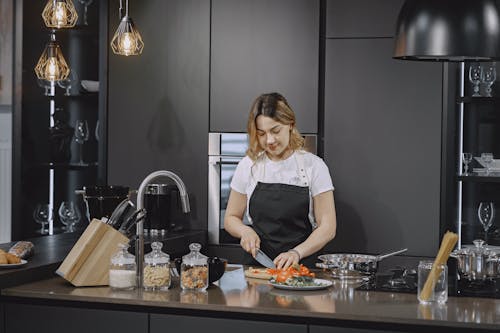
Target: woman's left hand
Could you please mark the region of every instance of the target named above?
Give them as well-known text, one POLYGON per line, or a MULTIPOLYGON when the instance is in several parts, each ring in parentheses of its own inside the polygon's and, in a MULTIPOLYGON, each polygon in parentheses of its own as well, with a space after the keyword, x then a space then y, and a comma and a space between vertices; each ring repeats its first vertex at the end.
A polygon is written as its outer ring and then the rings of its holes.
POLYGON ((298 253, 294 251, 287 251, 289 252, 284 252, 278 255, 274 260, 274 262, 276 266, 276 268, 281 269, 286 269, 292 265, 294 264, 298 264, 300 259, 298 253))

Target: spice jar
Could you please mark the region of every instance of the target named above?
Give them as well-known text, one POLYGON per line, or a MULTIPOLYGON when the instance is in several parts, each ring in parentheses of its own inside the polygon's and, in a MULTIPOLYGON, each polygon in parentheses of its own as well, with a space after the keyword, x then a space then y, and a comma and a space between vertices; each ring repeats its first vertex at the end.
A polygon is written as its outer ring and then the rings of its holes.
POLYGON ((161 251, 163 244, 160 242, 153 242, 151 245, 152 250, 149 254, 145 255, 144 261, 143 280, 143 286, 145 290, 167 290, 170 286, 171 282, 170 269, 170 259, 169 255, 161 251))
POLYGON ((205 291, 208 286, 208 262, 207 257, 200 253, 201 245, 198 243, 193 243, 189 245, 190 253, 182 257, 181 272, 180 282, 182 290, 190 290, 205 291))
POLYGON ((135 288, 136 284, 136 268, 135 257, 128 252, 128 244, 118 244, 118 250, 111 258, 111 263, 109 273, 109 285, 112 289, 119 290, 130 290, 135 288))

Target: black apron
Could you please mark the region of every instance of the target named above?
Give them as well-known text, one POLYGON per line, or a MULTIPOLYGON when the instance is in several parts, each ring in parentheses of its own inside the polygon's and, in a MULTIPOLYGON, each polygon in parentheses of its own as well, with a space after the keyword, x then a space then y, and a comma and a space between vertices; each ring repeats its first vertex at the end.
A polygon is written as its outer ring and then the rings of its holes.
MULTIPOLYGON (((264 183, 259 181, 254 190, 249 201, 249 213, 253 222, 252 226, 260 238, 261 242, 260 246, 261 250, 265 253, 273 260, 276 256, 293 248, 304 241, 312 233, 312 227, 308 217, 309 211, 309 190, 308 186, 299 186, 277 183, 264 183)), ((311 268, 315 265, 316 258, 315 254, 303 259, 301 263, 311 268)), ((246 253, 246 257, 243 263, 253 265, 257 263, 250 254, 246 253)))

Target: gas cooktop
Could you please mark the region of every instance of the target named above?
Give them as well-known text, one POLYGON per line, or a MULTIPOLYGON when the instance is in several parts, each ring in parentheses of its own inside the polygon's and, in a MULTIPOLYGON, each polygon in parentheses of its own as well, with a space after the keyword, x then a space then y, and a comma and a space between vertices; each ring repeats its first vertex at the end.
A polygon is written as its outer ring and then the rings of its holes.
MULTIPOLYGON (((417 293, 417 272, 413 269, 407 269, 403 267, 397 267, 385 272, 376 274, 355 290, 366 291, 381 291, 386 292, 417 293)), ((493 279, 489 279, 482 281, 470 281, 462 279, 461 280, 456 277, 457 275, 450 274, 449 279, 449 296, 467 297, 500 298, 500 278, 493 279)))

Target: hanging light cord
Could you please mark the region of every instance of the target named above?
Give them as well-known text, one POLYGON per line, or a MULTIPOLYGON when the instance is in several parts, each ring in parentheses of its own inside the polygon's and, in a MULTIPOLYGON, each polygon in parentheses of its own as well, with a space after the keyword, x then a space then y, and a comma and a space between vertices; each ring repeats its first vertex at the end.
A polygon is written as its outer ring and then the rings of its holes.
POLYGON ((121 21, 122 17, 123 5, 122 0, 120 0, 119 3, 119 18, 121 21))
POLYGON ((126 14, 125 14, 128 18, 128 0, 126 0, 126 14))

